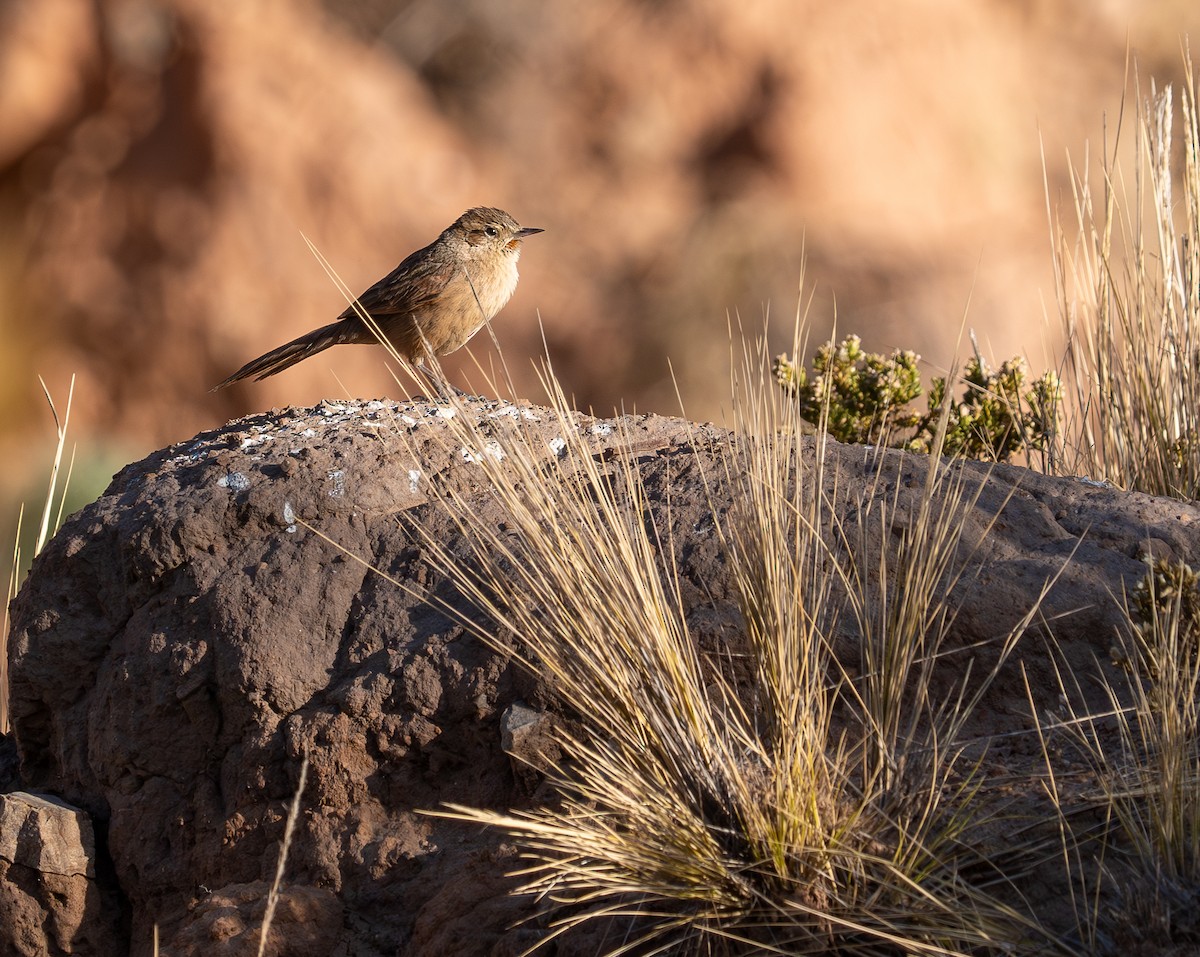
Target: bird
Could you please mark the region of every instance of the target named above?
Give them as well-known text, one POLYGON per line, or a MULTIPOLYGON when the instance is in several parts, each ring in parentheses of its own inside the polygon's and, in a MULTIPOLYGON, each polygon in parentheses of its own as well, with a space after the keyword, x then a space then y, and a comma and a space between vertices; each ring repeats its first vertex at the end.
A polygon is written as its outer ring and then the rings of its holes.
MULTIPOLYGON (((509 302, 519 280, 517 265, 523 240, 545 230, 521 226, 505 211, 487 206, 468 209, 431 243, 409 255, 399 265, 358 297, 357 303, 400 356, 414 366, 423 366, 423 358, 446 356, 462 347, 509 302)), ((380 341, 352 304, 336 320, 282 345, 249 362, 213 388, 214 392, 246 379, 261 381, 333 346, 343 344, 372 344, 380 341)))

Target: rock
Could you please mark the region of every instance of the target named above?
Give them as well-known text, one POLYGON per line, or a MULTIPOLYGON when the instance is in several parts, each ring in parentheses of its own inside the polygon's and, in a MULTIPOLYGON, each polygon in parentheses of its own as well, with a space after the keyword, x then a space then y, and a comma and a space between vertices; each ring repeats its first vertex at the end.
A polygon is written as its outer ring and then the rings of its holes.
POLYGON ((532 709, 521 700, 511 705, 503 714, 501 720, 501 747, 513 760, 513 773, 531 793, 538 783, 542 773, 561 763, 561 749, 555 736, 555 717, 551 712, 532 709))
MULTIPOLYGON (((436 601, 466 611, 466 599, 429 568, 411 522, 455 549, 455 524, 425 496, 431 475, 478 505, 483 519, 500 525, 505 516, 480 486, 478 468, 447 436, 443 411, 432 405, 354 402, 249 416, 125 468, 102 497, 70 519, 39 556, 11 611, 11 715, 25 786, 60 795, 104 824, 113 886, 129 902, 129 952, 149 955, 156 923, 163 939, 238 954, 252 937, 275 867, 302 754, 309 757, 308 781, 285 869, 285 913, 306 953, 373 955, 516 953, 548 932, 535 901, 507 896, 518 859, 502 833, 420 813, 449 802, 499 810, 526 807, 544 798, 514 771, 512 752, 526 761, 539 752, 539 724, 563 717, 551 691, 466 632, 436 601), (398 588, 345 552, 402 582, 398 588)), ((972 545, 987 530, 961 588, 954 638, 965 646, 994 639, 1019 619, 1046 580, 1062 572, 1043 607, 1061 664, 1083 676, 1104 657, 1118 619, 1113 597, 1143 574, 1138 543, 1154 540, 1154 553, 1200 562, 1200 507, 1010 468, 955 465, 981 498, 963 520, 972 545)), ((730 490, 702 487, 697 463, 715 476, 726 432, 656 415, 626 419, 663 539, 677 543, 682 602, 698 640, 719 651, 737 640, 734 591, 712 531, 710 502, 722 509, 730 490)), ((968 732, 986 734, 1032 728, 1022 668, 1039 711, 1058 706, 1049 643, 1032 634, 1019 645, 1018 659, 988 690, 968 732)), ((838 475, 833 507, 848 516, 867 493, 894 497, 901 507, 920 493, 926 459, 832 444, 828 462, 838 475)), ((477 401, 466 412, 499 431, 518 419, 550 448, 560 426, 544 410, 477 401)), ((1001 737, 987 756, 1013 776, 1044 771, 1026 735, 1019 746, 1001 737)), ((619 455, 618 433, 580 416, 597 455, 619 455)), ((558 940, 559 954, 588 952, 567 937, 558 940)))
MULTIPOLYGON (((195 954, 207 957, 257 957, 261 930, 271 884, 265 881, 230 886, 206 894, 189 907, 189 920, 176 936, 162 945, 167 954, 195 954)), ((271 957, 325 957, 331 953, 341 929, 343 908, 336 896, 328 889, 300 886, 281 887, 264 952, 271 957)))
POLYGON ((0 953, 18 955, 74 954, 103 956, 118 952, 120 916, 110 893, 104 893, 96 881, 96 851, 91 820, 86 813, 54 797, 20 792, 0 794, 0 953))
POLYGON ((0 860, 27 867, 45 874, 94 878, 95 844, 90 820, 85 813, 55 798, 20 792, 0 795, 0 860))

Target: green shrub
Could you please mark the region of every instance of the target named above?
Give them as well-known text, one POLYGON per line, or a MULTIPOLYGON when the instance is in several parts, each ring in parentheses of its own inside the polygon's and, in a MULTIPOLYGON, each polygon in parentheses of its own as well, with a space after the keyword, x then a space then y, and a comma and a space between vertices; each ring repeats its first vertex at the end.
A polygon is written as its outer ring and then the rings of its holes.
MULTIPOLYGON (((850 335, 836 345, 831 342, 817 349, 811 374, 785 354, 774 359, 773 372, 780 385, 799 402, 801 416, 811 422, 827 421, 827 430, 837 440, 850 443, 884 444, 927 453, 934 445, 948 392, 948 376, 933 379, 928 395, 927 411, 921 415, 908 405, 921 394, 918 354, 896 349, 890 357, 864 351, 859 336, 850 335)), ((962 398, 949 410, 943 453, 1004 463, 1018 453, 1043 452, 1055 434, 1062 389, 1056 374, 1050 371, 1027 385, 1028 372, 1024 361, 1016 356, 993 371, 978 354, 967 361, 962 398)))

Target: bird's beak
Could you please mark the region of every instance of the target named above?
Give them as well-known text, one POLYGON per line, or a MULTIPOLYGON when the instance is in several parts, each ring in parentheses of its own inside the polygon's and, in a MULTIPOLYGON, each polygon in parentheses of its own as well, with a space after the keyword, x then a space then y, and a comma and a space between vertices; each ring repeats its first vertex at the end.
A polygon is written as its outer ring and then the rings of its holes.
POLYGON ((529 227, 525 227, 518 230, 515 237, 516 239, 520 240, 544 231, 542 228, 529 227))

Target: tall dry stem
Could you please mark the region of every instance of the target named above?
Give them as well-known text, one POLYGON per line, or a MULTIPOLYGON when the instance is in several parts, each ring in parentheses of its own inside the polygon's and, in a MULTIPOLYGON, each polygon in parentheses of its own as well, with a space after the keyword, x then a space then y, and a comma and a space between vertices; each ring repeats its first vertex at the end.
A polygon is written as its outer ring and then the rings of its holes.
MULTIPOLYGON (((59 490, 59 477, 67 436, 76 378, 72 374, 64 414, 61 420, 49 389, 39 375, 40 383, 55 422, 57 437, 39 529, 33 548, 33 556, 37 555, 51 535, 57 530, 61 522, 74 462, 74 450, 70 458, 66 475, 59 490)), ((9 715, 8 648, 9 626, 9 607, 20 586, 19 577, 23 562, 23 555, 20 547, 25 506, 21 505, 16 526, 13 552, 0 637, 0 734, 8 734, 10 725, 9 715)))

